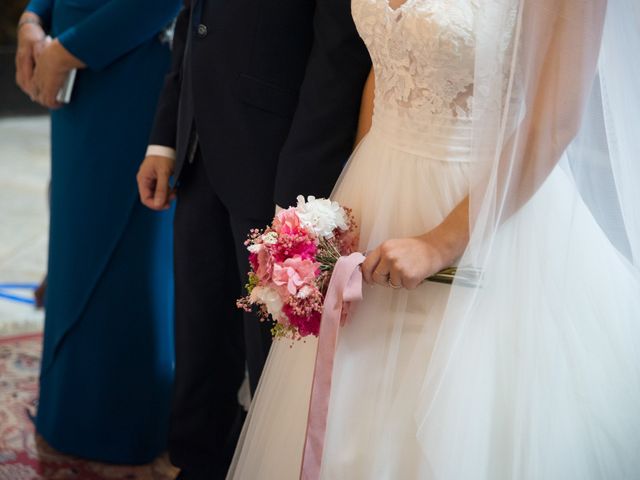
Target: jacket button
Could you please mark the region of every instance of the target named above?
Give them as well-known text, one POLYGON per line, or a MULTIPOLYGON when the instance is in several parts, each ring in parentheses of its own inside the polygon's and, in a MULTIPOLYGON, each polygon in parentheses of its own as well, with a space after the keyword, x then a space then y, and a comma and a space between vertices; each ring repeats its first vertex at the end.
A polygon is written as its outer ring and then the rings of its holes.
POLYGON ((197 32, 198 36, 202 38, 206 37, 208 30, 207 26, 203 24, 199 24, 197 28, 197 32))

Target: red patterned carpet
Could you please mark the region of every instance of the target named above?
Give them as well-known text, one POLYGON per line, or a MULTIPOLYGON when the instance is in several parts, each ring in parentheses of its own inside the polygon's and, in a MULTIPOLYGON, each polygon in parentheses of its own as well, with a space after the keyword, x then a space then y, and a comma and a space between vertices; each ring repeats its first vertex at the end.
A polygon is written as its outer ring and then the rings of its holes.
POLYGON ((30 417, 35 413, 38 392, 37 386, 41 349, 42 334, 33 334, 13 337, 0 337, 0 480, 169 480, 175 478, 176 472, 165 458, 160 458, 151 464, 143 466, 118 466, 86 461, 58 453, 50 447, 40 438, 35 436, 34 427, 30 417))

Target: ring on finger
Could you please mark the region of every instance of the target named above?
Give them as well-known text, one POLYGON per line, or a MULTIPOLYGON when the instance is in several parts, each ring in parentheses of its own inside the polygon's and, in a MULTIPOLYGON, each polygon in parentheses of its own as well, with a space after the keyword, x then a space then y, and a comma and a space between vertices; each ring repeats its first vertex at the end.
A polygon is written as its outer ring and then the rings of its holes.
POLYGON ((392 288, 393 289, 401 289, 404 288, 400 285, 394 285, 390 278, 387 281, 388 286, 392 288))
POLYGON ((376 275, 381 278, 386 280, 387 281, 389 280, 390 276, 389 274, 383 274, 377 271, 375 271, 374 270, 373 275, 376 275))

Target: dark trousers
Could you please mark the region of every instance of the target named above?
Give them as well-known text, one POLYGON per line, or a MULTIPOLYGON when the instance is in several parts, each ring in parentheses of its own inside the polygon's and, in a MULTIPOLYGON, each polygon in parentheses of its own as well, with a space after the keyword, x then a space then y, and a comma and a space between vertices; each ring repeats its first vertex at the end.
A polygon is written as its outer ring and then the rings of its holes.
POLYGON ((220 199, 213 188, 207 162, 198 151, 193 162, 186 165, 181 173, 174 224, 176 311, 175 340, 176 361, 175 382, 169 437, 169 453, 173 464, 198 478, 207 479, 224 478, 233 454, 245 414, 238 402, 238 392, 248 368, 252 394, 255 390, 270 346, 271 338, 268 324, 260 323, 255 315, 245 314, 236 307, 236 300, 244 294, 243 288, 249 268, 248 255, 244 242, 250 229, 265 226, 272 219, 251 219, 234 216, 220 199))

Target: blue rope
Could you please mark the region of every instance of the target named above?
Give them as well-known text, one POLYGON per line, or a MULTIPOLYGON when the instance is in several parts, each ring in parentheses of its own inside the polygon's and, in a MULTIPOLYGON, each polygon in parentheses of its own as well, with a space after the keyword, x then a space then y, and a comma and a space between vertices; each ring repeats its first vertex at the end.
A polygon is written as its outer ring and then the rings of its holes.
POLYGON ((38 284, 26 283, 0 283, 0 290, 13 289, 36 289, 38 286, 38 284))
POLYGON ((37 288, 38 284, 26 283, 0 283, 0 299, 31 305, 35 305, 35 299, 31 297, 27 298, 8 292, 8 290, 28 290, 33 296, 33 291, 37 288))
POLYGON ((3 299, 31 305, 35 305, 35 300, 33 299, 25 298, 14 295, 8 294, 1 291, 0 292, 0 299, 3 299))

